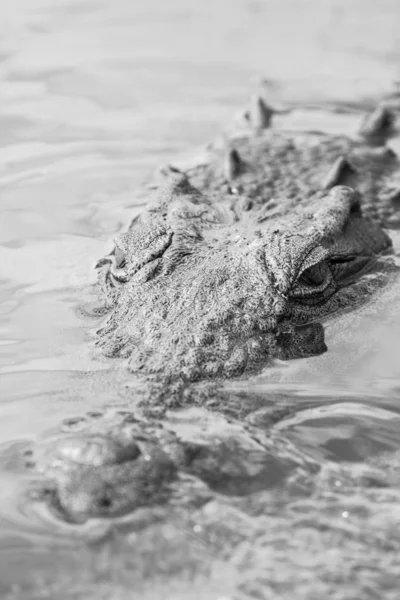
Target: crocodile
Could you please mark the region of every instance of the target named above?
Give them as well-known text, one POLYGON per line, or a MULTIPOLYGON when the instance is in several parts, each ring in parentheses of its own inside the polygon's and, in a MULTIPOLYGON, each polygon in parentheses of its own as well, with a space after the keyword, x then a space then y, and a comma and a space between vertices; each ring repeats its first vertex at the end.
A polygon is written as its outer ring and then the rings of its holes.
MULTIPOLYGON (((356 136, 330 135, 315 131, 292 131, 273 127, 274 112, 261 97, 255 97, 236 131, 208 148, 205 156, 188 167, 165 166, 160 172, 154 195, 145 208, 115 240, 115 247, 96 264, 106 320, 97 332, 96 344, 106 356, 125 358, 129 370, 143 383, 156 384, 157 402, 177 408, 183 391, 200 382, 217 383, 257 374, 277 358, 285 360, 321 354, 327 350, 322 322, 328 317, 360 305, 387 283, 396 269, 390 258, 392 243, 387 229, 399 227, 400 174, 398 157, 386 141, 395 132, 394 114, 382 105, 365 117, 356 136)), ((162 420, 138 406, 133 411, 113 411, 110 417, 89 414, 83 430, 29 444, 16 452, 27 470, 40 475, 40 498, 59 519, 79 524, 96 517, 110 521, 148 509, 152 528, 159 517, 167 523, 175 505, 179 519, 188 519, 192 510, 200 521, 209 518, 206 506, 222 506, 234 525, 236 508, 264 515, 266 505, 277 507, 294 497, 318 497, 323 510, 323 489, 334 495, 355 488, 378 490, 388 485, 375 473, 356 479, 338 468, 328 485, 319 461, 297 449, 287 436, 269 426, 275 419, 263 419, 263 427, 212 412, 209 421, 185 429, 176 424, 176 413, 161 411, 162 420)), ((256 563, 264 552, 262 540, 254 550, 256 563)), ((222 515, 210 518, 215 530, 222 515)), ((152 402, 147 392, 145 404, 152 402)))
POLYGON ((97 263, 100 284, 109 314, 105 323, 98 331, 97 344, 108 357, 124 357, 132 374, 155 381, 164 380, 170 397, 179 385, 201 380, 216 381, 258 373, 275 358, 286 359, 313 356, 326 351, 322 319, 341 310, 353 308, 386 281, 388 268, 379 256, 391 249, 391 240, 383 228, 398 224, 397 206, 400 200, 399 162, 395 153, 385 142, 393 128, 393 114, 380 106, 366 118, 357 137, 280 130, 272 128, 272 111, 260 97, 252 103, 248 121, 222 144, 212 146, 203 160, 183 171, 169 165, 162 173, 165 178, 143 212, 133 220, 126 231, 116 237, 113 251, 97 263))
MULTIPOLYGON (((254 99, 241 127, 222 144, 213 144, 205 158, 184 171, 170 166, 163 169, 155 197, 129 226, 127 231, 117 236, 113 250, 96 264, 107 313, 105 324, 97 331, 97 343, 107 356, 127 358, 129 370, 147 382, 157 382, 157 402, 171 405, 184 388, 200 380, 216 382, 260 372, 273 358, 287 359, 315 355, 326 351, 322 318, 358 305, 387 282, 395 267, 386 256, 391 250, 391 240, 385 229, 398 223, 396 213, 400 195, 400 174, 398 157, 386 143, 394 128, 394 115, 384 107, 379 107, 363 120, 358 136, 329 135, 316 132, 295 132, 275 129, 271 126, 273 111, 260 97, 254 99)), ((94 433, 59 440, 44 446, 48 460, 34 462, 53 484, 51 497, 65 519, 80 520, 93 516, 122 514, 162 496, 180 472, 194 472, 194 463, 180 441, 172 445, 153 431, 160 419, 146 417, 137 410, 131 418, 139 423, 96 429, 94 433), (182 452, 178 459, 175 449, 180 445, 182 452)), ((219 457, 220 442, 209 440, 209 451, 219 457)))

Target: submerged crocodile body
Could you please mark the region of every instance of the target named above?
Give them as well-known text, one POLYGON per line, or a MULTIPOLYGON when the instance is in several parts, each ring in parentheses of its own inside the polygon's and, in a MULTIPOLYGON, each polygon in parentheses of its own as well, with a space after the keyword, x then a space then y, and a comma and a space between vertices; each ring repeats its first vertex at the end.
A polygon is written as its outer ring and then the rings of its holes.
POLYGON ((297 452, 291 443, 276 436, 266 436, 251 426, 216 415, 209 419, 208 430, 204 428, 205 413, 200 409, 192 409, 186 417, 170 415, 161 422, 149 420, 126 411, 109 411, 94 420, 88 417, 80 434, 53 437, 38 445, 28 445, 21 454, 28 466, 45 475, 49 483, 44 489, 53 511, 60 517, 75 523, 85 522, 89 517, 117 517, 136 510, 174 503, 179 507, 185 497, 198 506, 210 501, 215 493, 230 496, 240 496, 279 486, 297 468, 315 470, 313 460, 307 460, 297 452))
MULTIPOLYGON (((385 228, 400 225, 396 212, 400 197, 399 159, 385 143, 393 128, 393 118, 385 108, 379 108, 366 118, 357 137, 317 133, 280 131, 271 127, 272 112, 259 97, 254 102, 241 129, 222 144, 211 147, 205 160, 183 171, 167 166, 155 198, 115 241, 115 248, 96 265, 107 311, 106 322, 98 332, 98 344, 107 356, 127 358, 130 372, 162 385, 164 397, 175 396, 184 387, 199 380, 220 381, 259 372, 273 359, 318 355, 326 350, 321 318, 361 304, 386 282, 393 267, 385 256, 392 246, 385 228)), ((171 418, 160 421, 137 412, 115 413, 107 420, 90 418, 83 432, 28 446, 22 456, 29 466, 46 477, 45 497, 59 518, 78 523, 93 517, 118 517, 142 508, 177 507, 183 516, 221 498, 255 497, 254 511, 265 510, 264 491, 277 488, 276 505, 296 492, 306 496, 315 492, 314 475, 321 470, 318 461, 305 457, 281 434, 274 435, 250 424, 225 421, 221 430, 204 427, 187 434, 171 418)), ((387 485, 369 477, 361 483, 352 481, 350 485, 376 488, 387 485)), ((220 517, 211 518, 214 528, 220 517)))

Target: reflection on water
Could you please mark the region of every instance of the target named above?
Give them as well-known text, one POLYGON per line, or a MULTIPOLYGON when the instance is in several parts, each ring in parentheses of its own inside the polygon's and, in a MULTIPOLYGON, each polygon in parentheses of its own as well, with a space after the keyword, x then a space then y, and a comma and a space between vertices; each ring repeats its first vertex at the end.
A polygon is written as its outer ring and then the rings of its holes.
MULTIPOLYGON (((351 111, 358 106, 371 107, 375 97, 395 91, 400 49, 397 0, 365 1, 219 0, 213 2, 100 0, 59 1, 15 0, 0 8, 0 195, 1 209, 0 234, 0 443, 4 449, 0 511, 4 515, 0 545, 0 589, 3 596, 33 598, 29 585, 40 586, 32 575, 57 569, 57 587, 45 597, 67 597, 68 583, 77 566, 84 563, 87 573, 79 583, 81 591, 100 575, 106 593, 125 598, 120 565, 135 571, 138 578, 148 578, 150 556, 161 582, 163 563, 162 552, 172 554, 168 569, 184 565, 186 572, 168 598, 234 598, 239 570, 255 573, 253 584, 241 582, 242 597, 256 597, 257 564, 269 569, 279 564, 266 549, 272 545, 279 558, 279 544, 286 549, 284 571, 299 560, 287 544, 294 521, 275 512, 256 520, 262 508, 211 504, 200 525, 189 516, 172 515, 167 524, 151 524, 142 535, 130 524, 130 536, 119 543, 106 524, 94 523, 87 530, 61 531, 37 503, 14 505, 26 482, 7 461, 7 449, 15 439, 22 444, 57 429, 62 420, 108 404, 124 407, 130 402, 123 369, 92 351, 91 332, 97 325, 93 265, 116 232, 125 226, 145 200, 145 190, 139 186, 159 165, 193 152, 227 126, 262 79, 276 105, 319 105, 313 127, 352 132, 358 123, 351 111), (261 531, 269 527, 269 537, 258 536, 254 548, 243 545, 240 556, 232 550, 233 563, 226 561, 216 538, 220 536, 228 548, 236 546, 233 531, 245 538, 261 531), (325 109, 339 101, 348 111, 333 121, 325 109), (139 564, 127 559, 136 543, 140 543, 144 560, 139 564), (56 539, 55 558, 46 553, 47 541, 56 539), (185 585, 195 570, 199 586, 185 585), (18 581, 23 587, 12 592, 10 586, 18 581), (99 540, 110 534, 109 543, 102 546, 99 540), (221 532, 214 530, 219 519, 221 532), (70 544, 77 550, 71 557, 70 544)), ((298 447, 325 464, 368 460, 379 474, 383 468, 376 456, 398 450, 399 327, 397 282, 371 304, 326 326, 327 354, 283 364, 236 388, 256 392, 260 400, 253 412, 253 423, 265 429, 275 422, 274 414, 290 415, 279 426, 298 447)), ((323 500, 324 482, 313 507, 299 501, 291 510, 336 519, 339 514, 355 515, 352 521, 342 516, 337 531, 358 527, 367 514, 375 542, 385 528, 396 527, 397 492, 351 492, 351 508, 339 493, 348 484, 338 476, 330 498, 323 500), (372 506, 382 500, 380 521, 372 506), (335 518, 330 512, 335 497, 335 518)), ((310 556, 315 557, 320 542, 309 537, 310 556)), ((157 598, 161 588, 157 579, 147 597, 157 598)), ((292 117, 292 127, 304 122, 304 112, 292 117)), ((359 540, 353 549, 355 554, 364 548, 359 540)), ((310 597, 299 587, 298 597, 310 597)))

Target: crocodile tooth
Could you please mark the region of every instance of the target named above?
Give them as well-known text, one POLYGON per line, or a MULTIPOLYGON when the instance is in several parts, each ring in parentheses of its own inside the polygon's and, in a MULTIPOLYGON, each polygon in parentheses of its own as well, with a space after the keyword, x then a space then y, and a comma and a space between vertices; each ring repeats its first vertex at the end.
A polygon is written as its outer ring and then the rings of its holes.
POLYGON ((239 175, 241 171, 242 167, 242 161, 240 155, 236 149, 230 149, 225 159, 224 170, 225 176, 228 180, 233 179, 239 175))
POLYGON ((373 138, 382 139, 387 137, 391 132, 393 124, 395 119, 395 115, 385 107, 377 107, 374 111, 365 117, 360 127, 359 134, 366 138, 373 138))
POLYGON ((272 116, 274 111, 270 108, 260 96, 254 96, 251 101, 250 110, 250 120, 254 128, 261 129, 268 128, 270 125, 272 116))
POLYGON ((330 169, 323 180, 322 185, 322 189, 326 190, 336 185, 343 185, 347 177, 355 173, 355 170, 345 157, 340 156, 335 162, 330 169))

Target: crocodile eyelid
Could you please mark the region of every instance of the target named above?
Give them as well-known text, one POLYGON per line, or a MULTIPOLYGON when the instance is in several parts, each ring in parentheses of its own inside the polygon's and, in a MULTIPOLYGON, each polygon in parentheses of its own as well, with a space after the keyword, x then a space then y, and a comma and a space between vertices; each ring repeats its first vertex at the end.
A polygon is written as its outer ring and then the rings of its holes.
POLYGON ((314 266, 318 265, 317 264, 325 262, 328 257, 329 259, 329 251, 325 248, 319 245, 313 247, 308 251, 299 267, 296 277, 297 280, 301 276, 303 272, 314 266))

